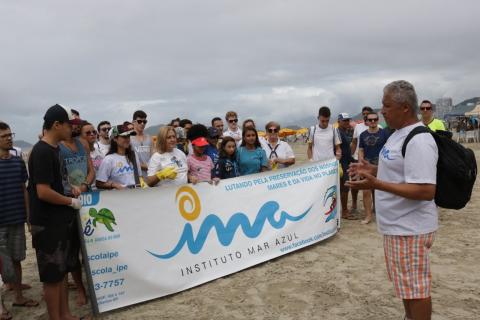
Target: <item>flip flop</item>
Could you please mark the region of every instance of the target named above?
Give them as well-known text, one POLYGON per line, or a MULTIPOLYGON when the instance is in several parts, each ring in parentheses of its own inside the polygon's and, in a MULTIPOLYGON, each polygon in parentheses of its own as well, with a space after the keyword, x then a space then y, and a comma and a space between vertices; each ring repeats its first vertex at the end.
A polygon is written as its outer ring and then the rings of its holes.
POLYGON ((22 303, 12 303, 12 306, 15 307, 37 307, 39 304, 40 303, 31 299, 27 299, 22 303))
POLYGON ((358 220, 358 219, 357 217, 352 215, 347 215, 349 216, 343 216, 342 219, 351 220, 358 220))

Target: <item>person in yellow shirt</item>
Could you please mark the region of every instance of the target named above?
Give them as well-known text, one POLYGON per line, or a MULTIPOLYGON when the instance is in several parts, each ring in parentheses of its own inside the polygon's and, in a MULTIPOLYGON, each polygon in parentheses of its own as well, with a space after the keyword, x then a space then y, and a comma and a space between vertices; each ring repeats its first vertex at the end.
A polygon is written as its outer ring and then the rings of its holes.
POLYGON ((428 100, 423 100, 420 106, 420 110, 422 119, 422 122, 427 126, 433 131, 440 131, 438 130, 444 131, 446 130, 443 121, 440 120, 433 117, 433 108, 432 103, 428 100))

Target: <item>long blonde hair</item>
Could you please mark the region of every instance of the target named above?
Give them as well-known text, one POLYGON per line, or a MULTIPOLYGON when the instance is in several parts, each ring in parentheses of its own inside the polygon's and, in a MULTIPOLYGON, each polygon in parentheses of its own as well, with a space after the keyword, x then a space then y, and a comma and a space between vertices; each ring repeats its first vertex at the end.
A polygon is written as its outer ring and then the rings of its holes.
POLYGON ((157 152, 161 154, 167 152, 167 137, 169 133, 169 131, 173 131, 176 137, 175 129, 171 126, 165 126, 160 128, 158 133, 157 136, 155 147, 157 152))

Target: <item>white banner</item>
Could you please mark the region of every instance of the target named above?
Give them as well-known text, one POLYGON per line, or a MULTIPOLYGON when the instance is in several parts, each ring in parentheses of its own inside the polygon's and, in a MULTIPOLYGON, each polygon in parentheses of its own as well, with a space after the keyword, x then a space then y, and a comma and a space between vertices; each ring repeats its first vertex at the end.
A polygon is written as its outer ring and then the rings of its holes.
POLYGON ((216 186, 205 183, 175 187, 96 192, 82 195, 83 207, 80 214, 88 272, 95 312, 103 312, 175 293, 241 270, 315 243, 336 234, 339 221, 338 161, 332 160, 231 179, 223 180, 216 186))

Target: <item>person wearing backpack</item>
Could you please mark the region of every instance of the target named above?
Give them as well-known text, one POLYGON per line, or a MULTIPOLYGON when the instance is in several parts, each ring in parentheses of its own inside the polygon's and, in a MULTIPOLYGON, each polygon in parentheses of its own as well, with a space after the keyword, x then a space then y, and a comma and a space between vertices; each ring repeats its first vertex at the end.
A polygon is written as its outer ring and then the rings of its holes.
POLYGON ((329 124, 331 113, 329 107, 323 106, 319 109, 318 118, 318 124, 310 128, 308 137, 307 158, 312 161, 324 161, 336 157, 339 161, 342 154, 340 146, 341 143, 338 132, 333 126, 329 124))
POLYGON ((346 183, 349 187, 363 190, 376 189, 376 209, 378 230, 384 237, 384 247, 387 272, 394 285, 396 295, 402 299, 405 311, 405 319, 430 319, 432 310, 431 295, 431 279, 429 253, 435 237, 435 233, 438 228, 438 212, 434 200, 436 188, 437 166, 439 155, 436 142, 431 134, 420 134, 413 136, 406 148, 405 158, 402 154, 402 146, 408 134, 417 127, 425 125, 417 120, 418 106, 417 96, 413 85, 402 79, 388 84, 384 89, 382 113, 389 127, 395 130, 389 138, 380 152, 378 167, 364 160, 350 166, 349 173, 351 180, 346 183))

